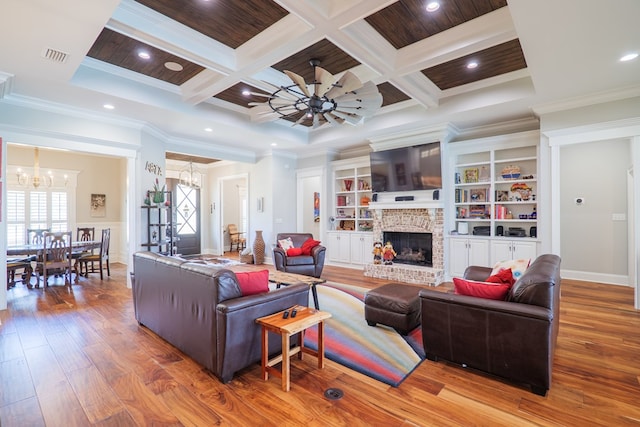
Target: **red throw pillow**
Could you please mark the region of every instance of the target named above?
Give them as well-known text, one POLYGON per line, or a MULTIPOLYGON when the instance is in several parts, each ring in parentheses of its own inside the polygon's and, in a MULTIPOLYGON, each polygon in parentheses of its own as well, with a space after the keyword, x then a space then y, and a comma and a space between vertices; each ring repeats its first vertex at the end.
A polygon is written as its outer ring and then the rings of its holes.
POLYGON ((269 270, 259 270, 261 271, 245 272, 237 272, 235 273, 243 296, 253 295, 270 291, 269 290, 268 280, 269 276, 269 270))
POLYGON ((471 296, 488 299, 499 300, 504 300, 511 286, 507 284, 499 284, 480 282, 458 278, 453 278, 454 285, 456 294, 471 296))
POLYGON ((301 248, 296 248, 295 247, 288 249, 286 252, 287 256, 292 257, 298 256, 302 255, 303 249, 301 248))
POLYGON ((311 251, 314 247, 318 246, 322 242, 309 238, 303 244, 301 248, 302 250, 302 255, 311 255, 311 251))
POLYGON ((495 274, 486 279, 486 282, 491 283, 496 283, 507 284, 511 286, 515 283, 515 279, 514 279, 512 270, 509 268, 500 270, 497 274, 495 274))

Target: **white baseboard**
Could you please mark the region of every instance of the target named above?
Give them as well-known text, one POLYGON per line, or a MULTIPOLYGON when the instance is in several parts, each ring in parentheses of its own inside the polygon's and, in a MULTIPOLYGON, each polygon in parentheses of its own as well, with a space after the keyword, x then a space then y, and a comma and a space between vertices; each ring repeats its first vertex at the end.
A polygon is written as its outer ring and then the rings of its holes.
POLYGON ((587 281, 601 283, 625 286, 631 286, 628 276, 608 274, 569 270, 562 269, 561 272, 561 277, 564 279, 570 279, 587 281))

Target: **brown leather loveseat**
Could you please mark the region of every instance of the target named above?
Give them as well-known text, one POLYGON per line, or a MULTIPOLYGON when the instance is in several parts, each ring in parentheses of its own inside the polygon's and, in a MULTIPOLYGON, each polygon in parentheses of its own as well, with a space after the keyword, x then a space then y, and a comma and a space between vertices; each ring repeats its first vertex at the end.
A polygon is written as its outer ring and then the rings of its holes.
MULTIPOLYGON (((424 289, 420 291, 423 341, 426 357, 431 360, 443 359, 501 377, 511 381, 528 385, 534 393, 544 396, 550 387, 554 352, 559 325, 560 259, 557 255, 545 254, 536 259, 509 291, 506 300, 491 300, 424 289)), ((472 266, 465 273, 465 279, 483 281, 489 277, 492 268, 472 266)))
MULTIPOLYGON (((242 296, 235 273, 228 269, 219 266, 187 261, 180 258, 165 256, 150 252, 137 252, 133 257, 132 287, 136 320, 179 349, 212 372, 225 384, 231 380, 235 372, 261 360, 261 342, 260 327, 254 322, 257 318, 287 309, 294 305, 308 306, 309 285, 298 284, 254 295, 242 296)), ((280 340, 269 340, 269 354, 280 352, 280 340)))

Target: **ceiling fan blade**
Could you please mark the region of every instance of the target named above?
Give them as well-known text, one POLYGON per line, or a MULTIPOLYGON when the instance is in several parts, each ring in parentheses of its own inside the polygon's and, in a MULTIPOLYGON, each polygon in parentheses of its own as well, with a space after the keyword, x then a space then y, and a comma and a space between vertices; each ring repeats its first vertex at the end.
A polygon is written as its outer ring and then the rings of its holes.
POLYGON ((303 78, 299 75, 293 72, 286 70, 284 70, 284 72, 299 88, 305 96, 310 97, 311 95, 309 91, 306 86, 306 84, 303 78))
POLYGON ((324 95, 328 97, 326 98, 332 99, 345 94, 353 91, 362 87, 362 84, 356 75, 349 71, 348 71, 335 83, 333 88, 324 95))
POLYGON ((344 120, 348 123, 354 125, 358 123, 362 118, 361 116, 348 114, 340 112, 341 111, 333 111, 332 114, 344 120))
POLYGON ((315 129, 320 126, 320 115, 322 114, 314 114, 313 120, 313 124, 312 128, 315 129))
POLYGON ((334 79, 333 75, 327 71, 322 68, 317 66, 315 69, 315 88, 314 92, 316 96, 320 96, 321 97, 326 93, 333 87, 334 79))
POLYGON ((324 116, 325 118, 331 125, 338 126, 342 123, 336 119, 332 114, 333 113, 325 113, 324 116))

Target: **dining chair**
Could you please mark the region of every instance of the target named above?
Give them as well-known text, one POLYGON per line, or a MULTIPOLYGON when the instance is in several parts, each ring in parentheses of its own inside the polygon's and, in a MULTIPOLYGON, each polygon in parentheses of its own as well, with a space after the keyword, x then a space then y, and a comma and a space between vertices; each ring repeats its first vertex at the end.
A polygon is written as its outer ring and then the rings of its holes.
POLYGON ((43 236, 44 239, 42 257, 36 263, 37 282, 36 287, 39 287, 40 279, 42 276, 44 288, 48 287, 48 279, 50 275, 63 275, 65 279, 65 283, 71 284, 72 266, 72 231, 66 232, 45 232, 43 236))
POLYGON ((22 270, 21 279, 22 283, 29 286, 30 280, 33 270, 29 259, 7 259, 6 263, 7 265, 7 289, 14 287, 16 282, 15 278, 16 274, 19 270, 22 270))
MULTIPOLYGON (((50 228, 45 229, 26 229, 26 243, 30 245, 35 245, 42 246, 44 242, 44 232, 51 232, 50 228)), ((36 261, 38 256, 33 255, 28 259, 31 261, 36 261)))
MULTIPOLYGON (((93 241, 95 237, 95 227, 78 227, 76 235, 76 241, 93 241)), ((85 255, 90 255, 94 253, 94 248, 89 250, 79 251, 72 251, 72 259, 74 260, 73 267, 75 273, 77 277, 82 274, 81 265, 78 260, 81 257, 85 255)))
POLYGON ((244 236, 245 232, 239 232, 237 228, 236 224, 228 224, 228 230, 230 241, 230 247, 229 252, 233 251, 233 247, 235 244, 237 252, 243 250, 246 246, 246 239, 244 236))
POLYGON ((84 265, 84 272, 86 278, 89 273, 94 273, 99 272, 101 280, 103 280, 103 271, 106 267, 108 277, 110 274, 109 257, 110 235, 110 229, 108 228, 102 230, 101 245, 98 253, 83 255, 78 260, 81 265, 79 270, 82 271, 84 265), (95 263, 98 263, 98 269, 95 268, 95 263), (91 269, 88 269, 90 265, 91 269))

